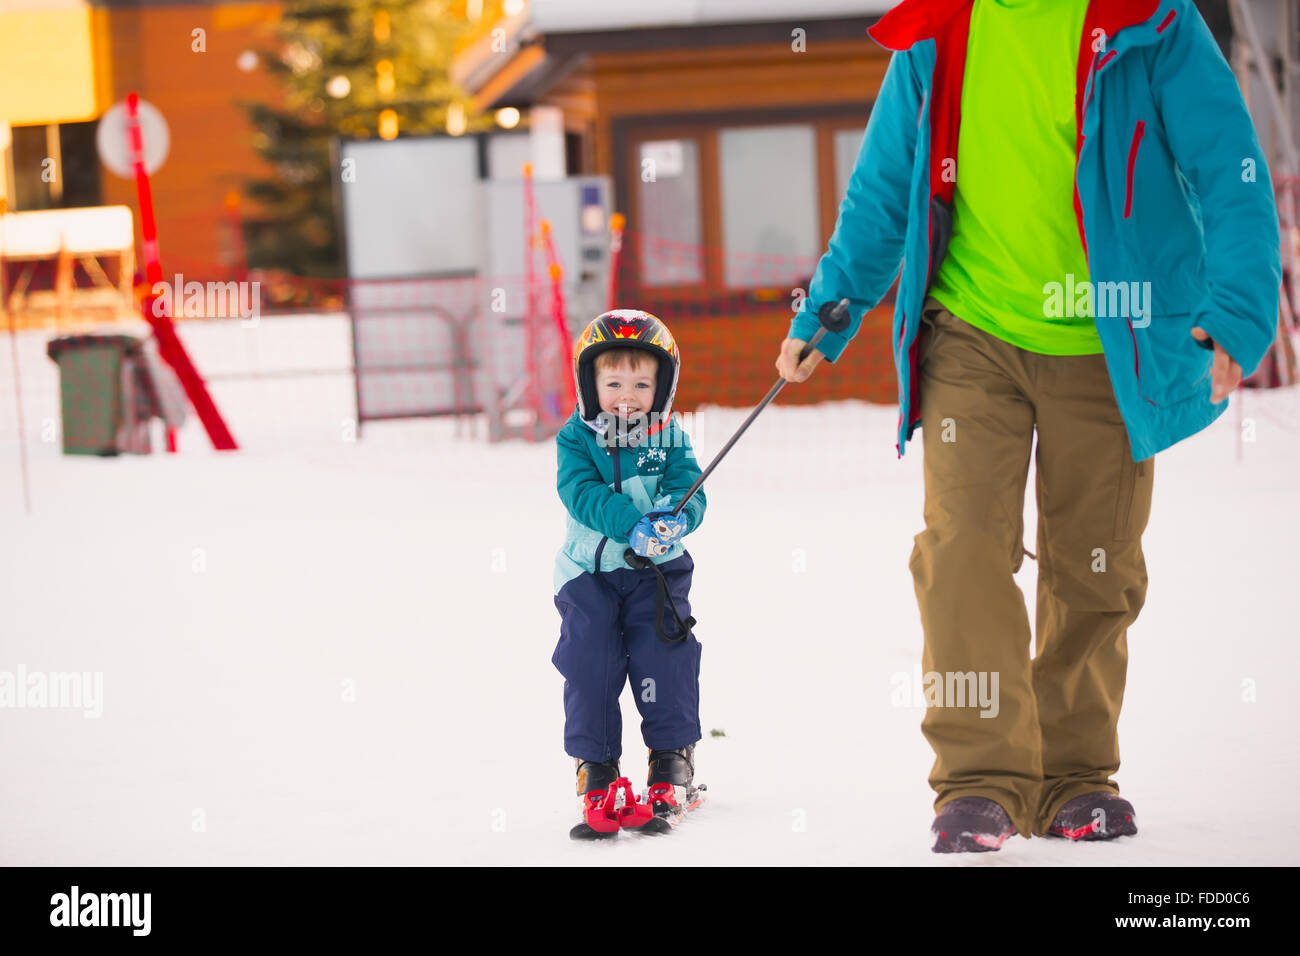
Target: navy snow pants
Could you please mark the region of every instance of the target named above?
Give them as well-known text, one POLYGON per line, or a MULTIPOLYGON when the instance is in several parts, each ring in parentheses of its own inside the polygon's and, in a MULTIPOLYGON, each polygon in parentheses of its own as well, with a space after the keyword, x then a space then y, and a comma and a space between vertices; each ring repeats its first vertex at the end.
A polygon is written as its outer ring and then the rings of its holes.
MULTIPOLYGON (((665 643, 655 632, 655 612, 658 584, 653 569, 620 568, 611 572, 585 573, 567 582, 554 598, 562 618, 561 635, 551 661, 564 677, 565 750, 571 757, 612 763, 622 752, 622 723, 619 697, 630 676, 645 745, 652 749, 674 749, 697 742, 702 736, 699 718, 699 675, 701 648, 693 633, 684 641, 665 643)), ((694 564, 687 551, 678 558, 658 566, 682 620, 690 615, 688 596, 694 564)), ((670 631, 677 625, 666 601, 664 628, 670 631)))

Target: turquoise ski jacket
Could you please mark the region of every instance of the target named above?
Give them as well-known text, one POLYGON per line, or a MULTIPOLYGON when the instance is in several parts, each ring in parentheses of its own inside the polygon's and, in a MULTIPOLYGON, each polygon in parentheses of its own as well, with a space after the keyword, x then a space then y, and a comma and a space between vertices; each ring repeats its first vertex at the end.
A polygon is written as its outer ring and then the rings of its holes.
MULTIPOLYGON (((1210 402, 1212 347, 1192 339, 1190 328, 1200 326, 1250 375, 1276 335, 1281 275, 1279 231, 1273 185, 1257 135, 1233 74, 1191 0, 1092 0, 1085 18, 1077 66, 1075 214, 1093 285, 1095 322, 1134 460, 1141 461, 1206 427, 1227 409, 1227 401, 1210 402), (1120 294, 1134 283, 1150 283, 1147 315, 1124 315, 1120 294)), ((900 458, 921 418, 916 343, 922 302, 951 236, 954 181, 947 158, 956 159, 965 57, 972 0, 905 0, 882 17, 868 32, 893 52, 830 242, 788 335, 808 341, 818 328, 816 309, 824 302, 849 298, 853 322, 845 333, 827 333, 818 347, 832 363, 898 277, 892 337, 900 408, 896 447, 900 458)))
MULTIPOLYGON (((565 583, 582 574, 630 568, 624 557, 632 527, 649 511, 673 509, 702 473, 689 439, 676 413, 664 427, 653 429, 641 447, 605 447, 598 432, 575 411, 556 437, 558 464, 557 491, 567 513, 566 537, 555 563, 554 588, 557 595, 565 583)), ((684 507, 688 535, 701 525, 707 504, 702 487, 684 507)), ((658 565, 680 557, 685 552, 682 538, 666 554, 650 559, 658 565)))

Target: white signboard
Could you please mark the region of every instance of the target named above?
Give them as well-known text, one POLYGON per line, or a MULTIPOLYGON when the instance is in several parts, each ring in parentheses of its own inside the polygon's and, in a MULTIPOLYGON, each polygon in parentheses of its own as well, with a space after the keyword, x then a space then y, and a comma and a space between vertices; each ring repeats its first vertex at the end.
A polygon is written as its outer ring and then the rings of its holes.
MULTIPOLYGON (((113 105, 100 120, 97 131, 96 144, 100 159, 109 170, 121 178, 135 178, 129 134, 127 106, 124 101, 113 105)), ((169 151, 170 139, 168 126, 161 113, 144 99, 138 100, 138 115, 141 131, 146 173, 153 175, 163 163, 169 151)))
POLYGON ((92 255, 117 252, 133 247, 133 224, 131 208, 124 206, 109 206, 11 213, 5 216, 3 231, 0 235, 0 249, 7 257, 27 259, 55 257, 62 248, 72 255, 92 255))
POLYGON ((647 159, 651 160, 655 178, 670 178, 680 176, 684 167, 682 142, 678 140, 648 141, 640 146, 641 165, 644 170, 647 159))

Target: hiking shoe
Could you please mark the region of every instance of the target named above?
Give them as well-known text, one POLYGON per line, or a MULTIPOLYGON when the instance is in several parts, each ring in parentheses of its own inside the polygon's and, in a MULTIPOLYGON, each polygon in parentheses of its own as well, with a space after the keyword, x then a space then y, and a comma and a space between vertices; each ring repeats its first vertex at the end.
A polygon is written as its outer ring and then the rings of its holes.
POLYGON ((1120 836, 1135 836, 1137 831, 1134 807, 1126 799, 1108 791, 1100 791, 1075 797, 1066 803, 1055 816, 1046 835, 1077 841, 1082 840, 1096 841, 1113 839, 1120 836))
POLYGON ((937 853, 985 852, 998 850, 1007 838, 1018 833, 1007 813, 996 801, 982 797, 959 797, 942 806, 931 828, 935 841, 932 850, 937 853))

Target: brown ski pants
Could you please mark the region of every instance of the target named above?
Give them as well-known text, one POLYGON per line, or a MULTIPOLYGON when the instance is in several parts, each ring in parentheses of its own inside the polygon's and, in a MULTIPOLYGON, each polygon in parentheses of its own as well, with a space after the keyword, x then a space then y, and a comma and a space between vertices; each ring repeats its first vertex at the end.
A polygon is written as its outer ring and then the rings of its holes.
POLYGON ((1134 463, 1103 355, 1055 356, 1027 352, 967 324, 929 296, 923 308, 920 350, 925 530, 916 536, 910 563, 924 632, 923 687, 928 701, 921 729, 937 756, 928 781, 937 794, 935 809, 960 796, 985 796, 1003 805, 1021 835, 1044 835, 1059 807, 1075 796, 1098 791, 1120 792, 1111 777, 1120 766, 1117 726, 1125 684, 1128 630, 1144 603, 1148 580, 1140 540, 1150 513, 1154 459, 1134 463), (1022 593, 1012 577, 1023 562, 1023 503, 1035 430, 1038 519, 1036 654, 1030 659, 1030 625, 1022 593))

